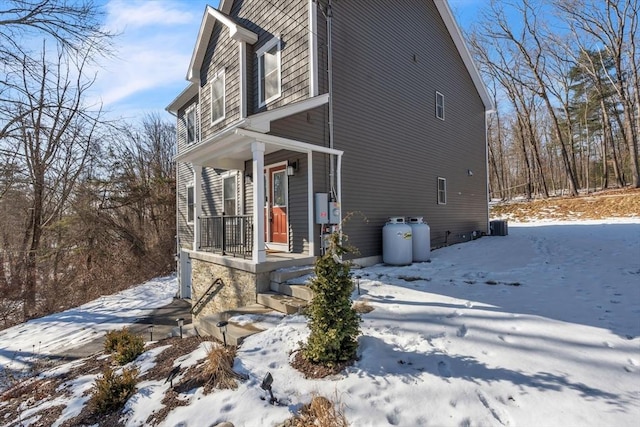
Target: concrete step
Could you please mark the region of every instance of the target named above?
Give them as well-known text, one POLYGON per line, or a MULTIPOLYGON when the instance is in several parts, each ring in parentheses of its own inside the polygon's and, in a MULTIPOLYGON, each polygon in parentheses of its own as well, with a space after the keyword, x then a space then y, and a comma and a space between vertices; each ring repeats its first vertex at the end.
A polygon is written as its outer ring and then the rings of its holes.
POLYGON ((278 293, 295 297, 310 302, 313 297, 313 292, 310 287, 305 284, 299 284, 283 283, 271 282, 271 290, 278 293))
POLYGON ((288 268, 284 269, 276 270, 270 273, 270 281, 278 283, 283 283, 295 278, 310 274, 314 272, 314 266, 310 265, 305 266, 288 268))
POLYGON ((221 321, 228 321, 226 333, 225 333, 227 345, 239 346, 245 338, 256 333, 265 330, 252 324, 239 324, 229 320, 234 316, 245 314, 265 314, 273 311, 273 310, 257 303, 252 305, 210 315, 197 317, 196 325, 199 335, 204 336, 212 336, 223 342, 224 338, 220 329, 216 324, 221 321))
POLYGON ((257 303, 286 314, 293 314, 297 313, 308 304, 307 301, 293 296, 281 294, 273 292, 266 292, 257 294, 257 303))

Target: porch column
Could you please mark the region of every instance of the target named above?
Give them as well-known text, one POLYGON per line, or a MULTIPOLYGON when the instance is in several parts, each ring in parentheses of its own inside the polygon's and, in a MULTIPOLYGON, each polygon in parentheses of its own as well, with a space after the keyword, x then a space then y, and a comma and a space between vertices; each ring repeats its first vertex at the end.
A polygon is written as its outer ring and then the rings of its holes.
POLYGON ((199 220, 202 215, 202 166, 193 164, 192 165, 194 175, 193 179, 194 191, 193 189, 194 197, 194 211, 193 234, 193 250, 198 251, 200 248, 200 222, 199 220))
POLYGON ((340 230, 342 227, 343 210, 342 199, 342 154, 337 154, 337 179, 336 177, 337 184, 337 202, 339 203, 340 221, 340 230))
POLYGON ((254 226, 253 231, 253 246, 252 259, 254 263, 260 263, 266 261, 266 257, 264 236, 265 232, 264 213, 265 188, 264 187, 264 160, 265 144, 261 142, 256 141, 251 144, 252 156, 253 160, 252 164, 253 168, 253 222, 254 226))
POLYGON ((307 154, 307 175, 308 181, 307 185, 308 189, 308 245, 309 256, 315 256, 315 231, 314 198, 313 175, 313 152, 309 151, 307 154))

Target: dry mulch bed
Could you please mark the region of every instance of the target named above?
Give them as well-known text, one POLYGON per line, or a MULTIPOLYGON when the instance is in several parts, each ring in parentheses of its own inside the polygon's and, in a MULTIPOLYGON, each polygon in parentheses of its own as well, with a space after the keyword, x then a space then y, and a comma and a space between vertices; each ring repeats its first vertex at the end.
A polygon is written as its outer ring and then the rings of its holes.
MULTIPOLYGON (((16 427, 21 425, 22 419, 21 414, 25 411, 25 401, 28 407, 34 407, 45 401, 50 401, 59 397, 71 396, 71 391, 63 385, 69 381, 84 375, 96 375, 102 373, 107 366, 112 365, 111 357, 104 357, 102 352, 83 360, 67 372, 55 377, 47 378, 38 378, 39 373, 47 371, 50 365, 44 364, 32 372, 32 376, 21 381, 16 381, 15 385, 0 395, 0 420, 13 420, 5 425, 9 427, 16 427)), ((171 346, 156 356, 155 366, 141 376, 138 380, 162 380, 166 378, 173 367, 174 360, 195 350, 204 339, 200 337, 190 337, 182 339, 175 337, 161 340, 146 347, 145 351, 167 345, 171 346)), ((197 377, 196 367, 191 367, 185 373, 195 370, 183 377, 190 378, 167 392, 163 402, 166 406, 147 421, 150 425, 160 423, 172 409, 184 404, 178 397, 179 393, 200 386, 197 377)), ((122 413, 118 411, 97 417, 90 412, 89 408, 86 406, 78 416, 63 423, 63 427, 98 425, 102 427, 114 427, 122 425, 121 419, 122 413)), ((65 407, 65 405, 49 407, 35 414, 40 418, 31 426, 50 426, 58 419, 65 407)))
POLYGON ((350 361, 340 362, 332 366, 328 366, 320 364, 316 364, 305 359, 303 356, 301 351, 296 351, 290 365, 299 371, 308 379, 318 379, 341 373, 345 368, 353 364, 353 360, 350 361))
POLYGON ((525 221, 532 218, 562 220, 583 219, 601 219, 615 217, 627 217, 637 215, 640 211, 640 189, 628 189, 608 190, 575 197, 551 197, 547 199, 538 199, 530 201, 499 203, 491 207, 491 217, 506 217, 516 221, 525 221))

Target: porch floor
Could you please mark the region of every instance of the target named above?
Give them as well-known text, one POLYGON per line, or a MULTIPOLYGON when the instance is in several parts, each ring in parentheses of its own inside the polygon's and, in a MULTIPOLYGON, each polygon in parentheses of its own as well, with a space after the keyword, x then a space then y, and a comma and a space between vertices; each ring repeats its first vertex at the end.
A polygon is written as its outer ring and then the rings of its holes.
POLYGON ((223 255, 217 253, 200 251, 188 251, 190 258, 214 263, 254 273, 262 273, 269 272, 285 268, 302 266, 315 264, 316 257, 301 253, 273 252, 269 251, 266 255, 266 261, 256 265, 252 260, 243 258, 223 255))

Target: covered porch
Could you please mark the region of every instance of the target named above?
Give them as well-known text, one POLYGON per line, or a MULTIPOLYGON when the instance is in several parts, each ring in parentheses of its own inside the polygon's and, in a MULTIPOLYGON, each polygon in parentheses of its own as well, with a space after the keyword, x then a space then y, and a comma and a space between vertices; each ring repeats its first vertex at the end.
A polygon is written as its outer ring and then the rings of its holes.
MULTIPOLYGON (((341 175, 342 151, 330 148, 250 130, 237 126, 224 131, 182 153, 175 159, 179 162, 190 163, 194 173, 193 184, 196 189, 202 189, 202 170, 207 167, 232 171, 241 171, 243 175, 251 177, 250 191, 247 188, 248 210, 237 215, 203 215, 202 191, 194 191, 193 249, 191 258, 207 258, 207 261, 219 263, 223 258, 231 258, 244 265, 242 269, 247 269, 257 271, 245 264, 260 265, 265 268, 276 262, 281 269, 285 264, 299 265, 301 259, 312 259, 316 254, 318 234, 314 219, 314 188, 313 154, 317 153, 331 155, 331 162, 335 161, 336 202, 341 203, 341 175), (269 224, 265 224, 265 208, 268 180, 259 178, 265 175, 265 157, 282 150, 304 155, 306 170, 306 208, 300 204, 297 209, 306 209, 306 212, 297 211, 297 216, 306 215, 306 224, 305 249, 290 254, 285 250, 281 251, 266 242, 265 238, 269 224)), ((287 172, 287 162, 280 171, 287 172)), ((278 173, 284 177, 286 173, 278 173)))

